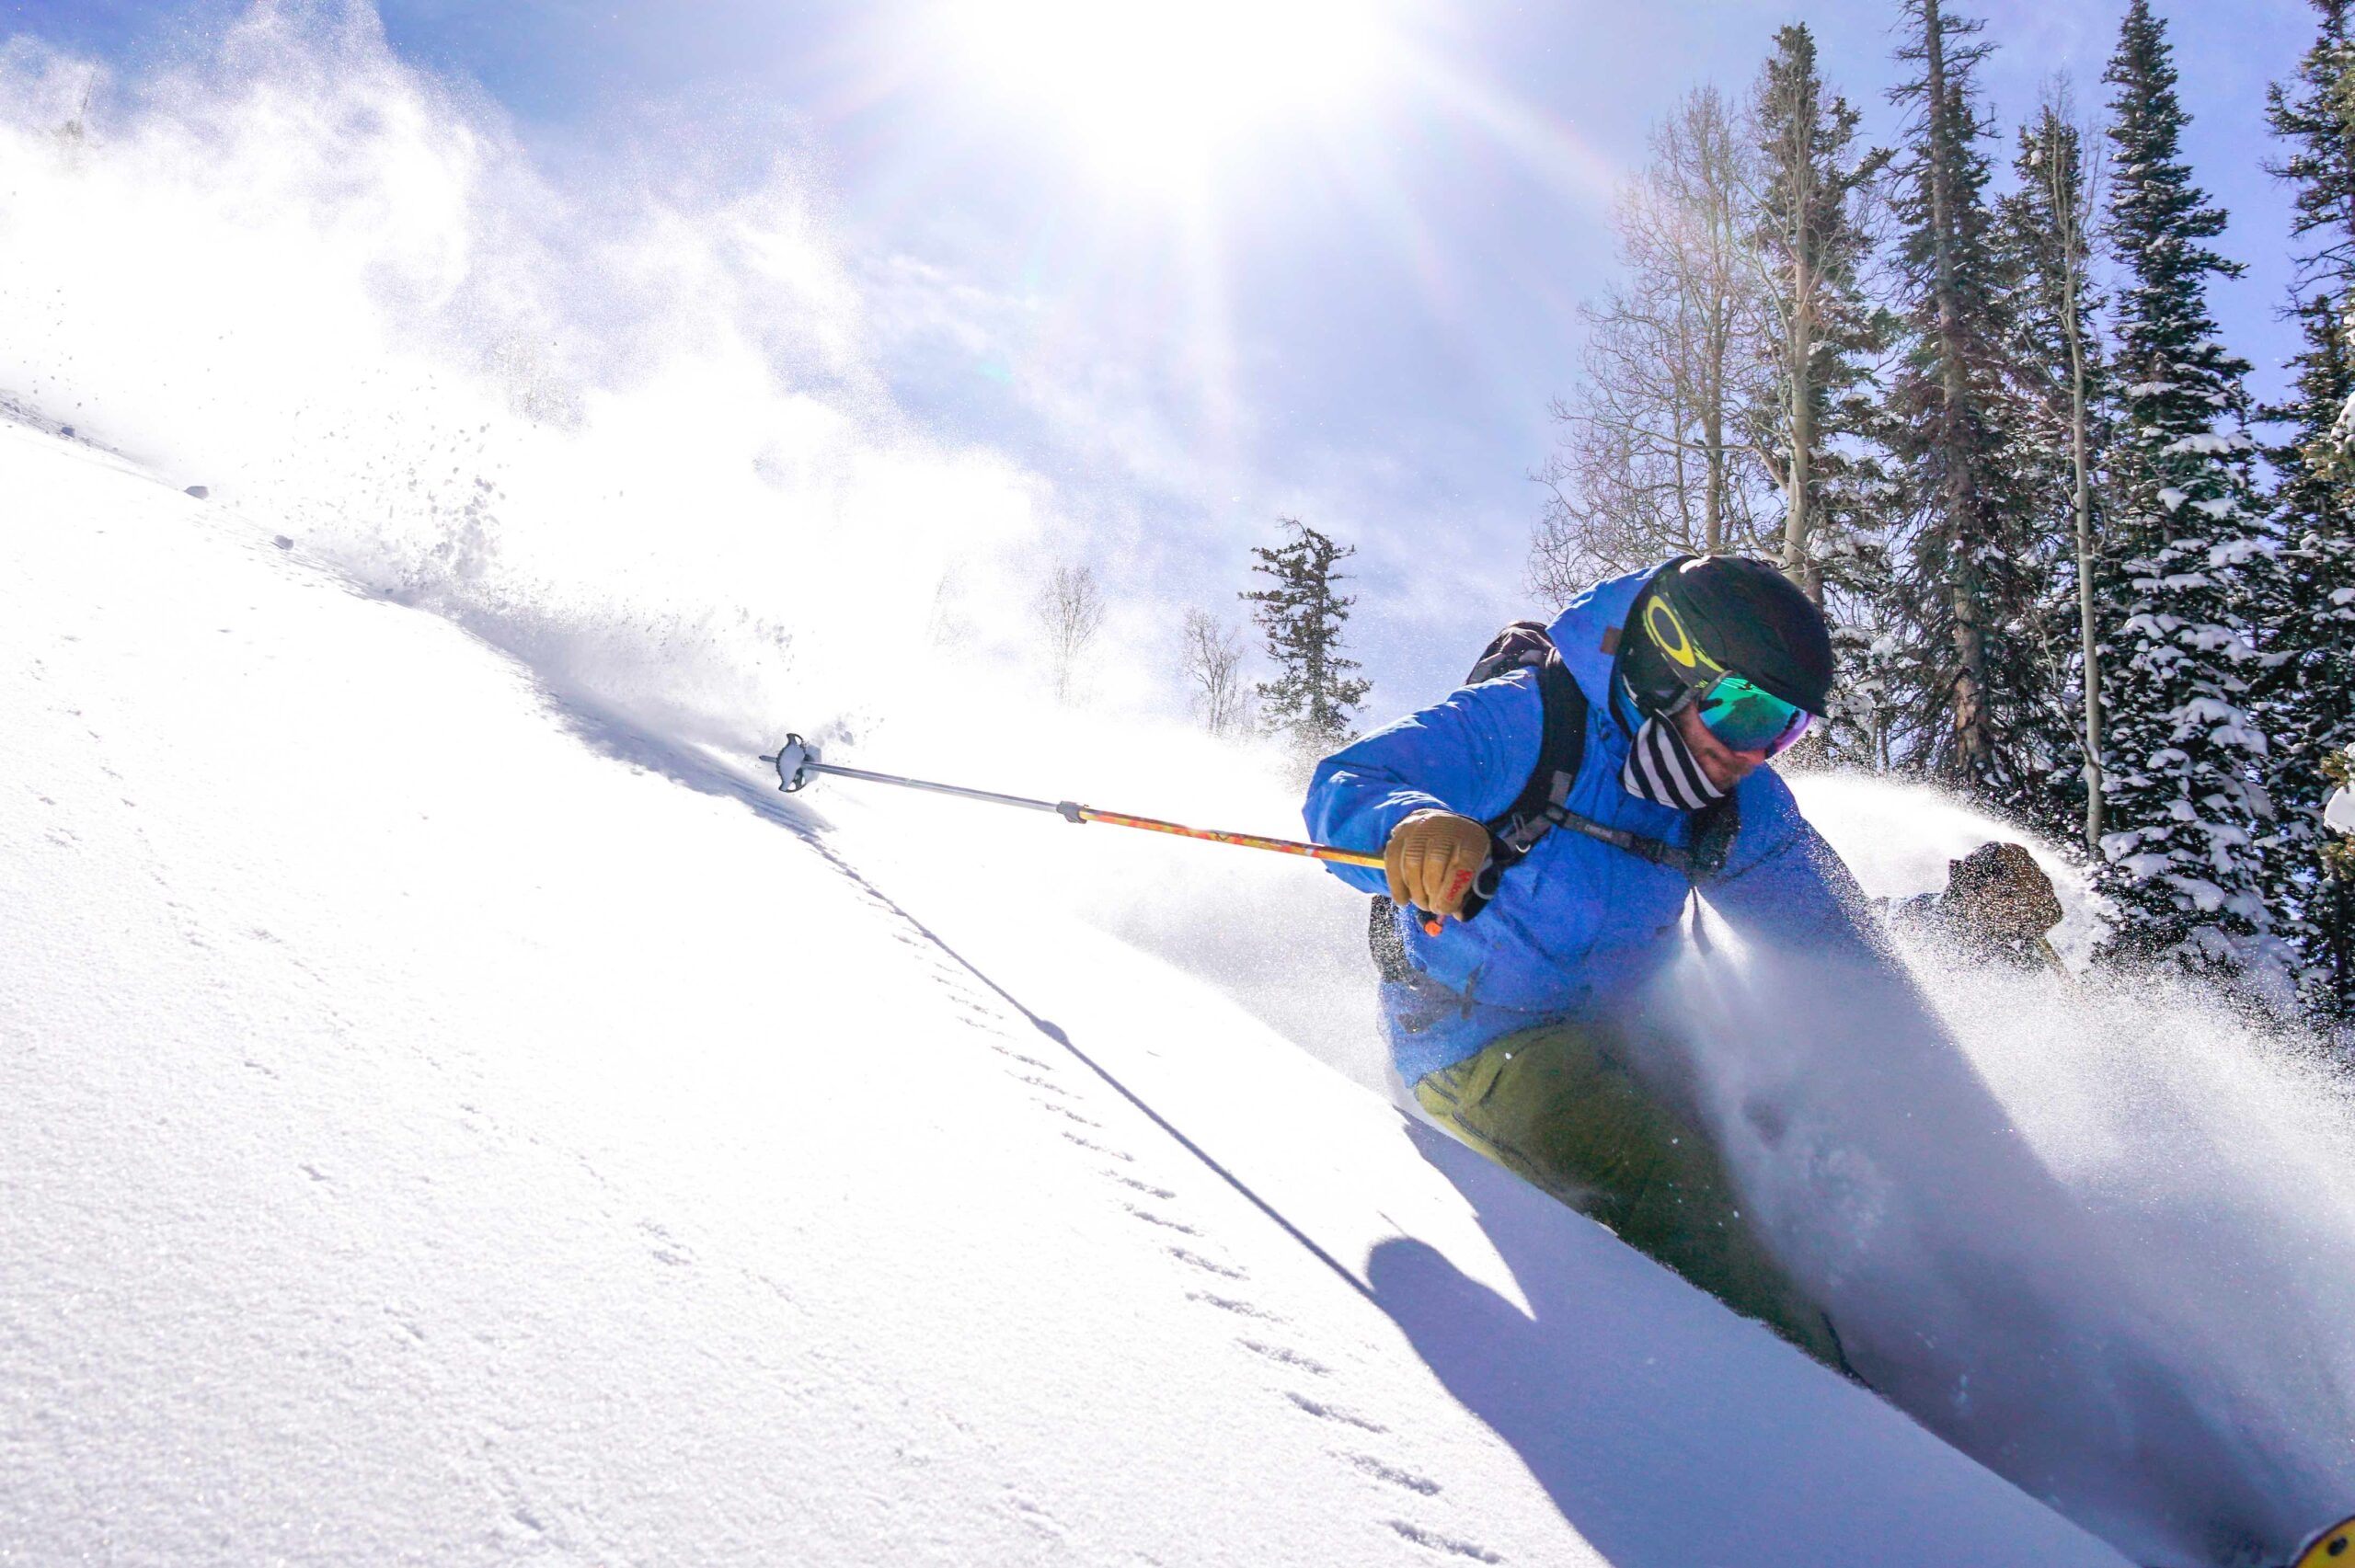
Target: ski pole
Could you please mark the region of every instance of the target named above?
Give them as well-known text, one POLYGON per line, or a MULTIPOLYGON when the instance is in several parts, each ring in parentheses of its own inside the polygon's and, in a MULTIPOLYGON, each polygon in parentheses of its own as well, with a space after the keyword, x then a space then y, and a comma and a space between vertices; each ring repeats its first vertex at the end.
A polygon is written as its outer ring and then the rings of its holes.
POLYGON ((2076 978, 2068 967, 2050 941, 2049 937, 2038 937, 2036 946, 2051 972, 2059 976, 2062 981, 2072 984, 2075 983, 2076 978))
MULTIPOLYGON (((812 774, 824 774, 946 795, 986 803, 1053 813, 1074 824, 1098 822, 1235 846, 1308 857, 1332 863, 1378 870, 1385 868, 1384 857, 1316 843, 1199 828, 1151 818, 1097 809, 1072 801, 1052 802, 833 764, 820 761, 816 749, 797 734, 789 734, 777 753, 759 759, 776 767, 782 792, 794 793, 805 787, 812 774)), ((1417 919, 1436 935, 1436 921, 1416 910, 1417 919)))

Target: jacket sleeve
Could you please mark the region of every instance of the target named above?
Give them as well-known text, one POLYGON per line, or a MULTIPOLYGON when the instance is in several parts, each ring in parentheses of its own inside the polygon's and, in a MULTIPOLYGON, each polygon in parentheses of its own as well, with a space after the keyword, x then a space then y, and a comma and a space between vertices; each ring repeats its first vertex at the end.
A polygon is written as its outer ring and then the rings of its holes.
MULTIPOLYGON (((1543 704, 1530 672, 1515 671, 1477 686, 1460 689, 1443 701, 1356 741, 1317 764, 1303 812, 1312 838, 1347 849, 1380 854, 1397 824, 1417 810, 1441 808, 1484 821, 1510 808, 1536 764, 1543 738, 1543 704)), ((1327 868, 1359 890, 1379 894, 1386 886, 1382 871, 1328 864, 1327 868)))
POLYGON ((1759 769, 1740 788, 1740 829, 1724 869, 1702 889, 1711 906, 1752 944, 1807 952, 1826 959, 1846 959, 1874 967, 1898 967, 1859 885, 1836 852, 1801 815, 1787 784, 1770 769, 1759 769))

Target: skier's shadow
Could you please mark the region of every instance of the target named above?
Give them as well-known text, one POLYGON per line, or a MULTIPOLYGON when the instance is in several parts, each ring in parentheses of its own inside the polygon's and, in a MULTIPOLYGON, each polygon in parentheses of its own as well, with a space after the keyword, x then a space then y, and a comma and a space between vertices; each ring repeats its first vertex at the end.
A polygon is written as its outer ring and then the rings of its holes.
MULTIPOLYGON (((1606 1231, 1425 1125, 1409 1121, 1408 1136, 1465 1196, 1530 1310, 1468 1275, 1430 1242, 1403 1237, 1375 1246, 1365 1266, 1373 1295, 1449 1391, 1513 1448, 1567 1520, 1616 1568, 1690 1568, 1694 1563, 1805 1562, 1819 1568, 1886 1562, 1857 1527, 1901 1505, 1924 1539, 1936 1539, 1935 1523, 1919 1516, 1970 1505, 1962 1494, 1924 1500, 1915 1445, 1933 1441, 1901 1423, 1857 1419, 1870 1398, 1619 1243, 1606 1231)), ((1959 1516, 1957 1539, 1985 1539, 1959 1516)))

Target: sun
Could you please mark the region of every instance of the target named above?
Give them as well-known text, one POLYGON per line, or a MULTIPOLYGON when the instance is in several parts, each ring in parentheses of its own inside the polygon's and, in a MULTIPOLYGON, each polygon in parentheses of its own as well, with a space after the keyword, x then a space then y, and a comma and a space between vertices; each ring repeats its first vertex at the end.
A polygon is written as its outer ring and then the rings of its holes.
POLYGON ((1345 113, 1373 97, 1396 44, 1383 0, 950 0, 936 13, 964 74, 1015 109, 1043 118, 1086 163, 1122 180, 1157 181, 1204 175, 1212 165, 1276 132, 1345 113))

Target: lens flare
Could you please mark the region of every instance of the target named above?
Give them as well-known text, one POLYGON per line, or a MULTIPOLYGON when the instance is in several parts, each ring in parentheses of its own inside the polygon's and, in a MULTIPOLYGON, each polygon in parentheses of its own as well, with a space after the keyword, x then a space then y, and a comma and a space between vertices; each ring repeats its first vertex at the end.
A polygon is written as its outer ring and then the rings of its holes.
POLYGON ((992 92, 1040 115, 1098 170, 1123 179, 1156 180, 1200 174, 1240 144, 1272 132, 1338 114, 1371 99, 1395 50, 1390 17, 1384 6, 1337 0, 1155 0, 1111 6, 1097 0, 1010 0, 995 6, 949 6, 934 14, 939 36, 948 40, 959 69, 992 92))

